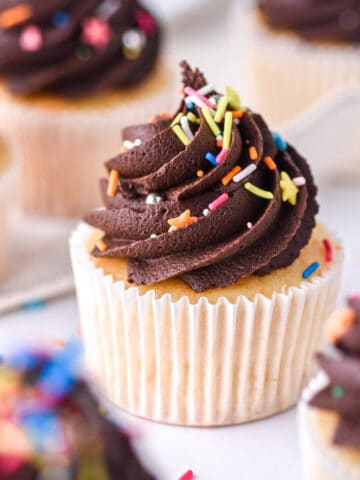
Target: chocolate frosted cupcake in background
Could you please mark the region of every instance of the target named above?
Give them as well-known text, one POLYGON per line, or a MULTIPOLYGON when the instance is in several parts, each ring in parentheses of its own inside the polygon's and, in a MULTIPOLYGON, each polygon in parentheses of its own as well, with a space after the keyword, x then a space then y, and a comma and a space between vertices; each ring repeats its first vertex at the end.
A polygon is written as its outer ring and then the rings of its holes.
POLYGON ((239 64, 239 74, 243 83, 243 94, 247 102, 256 106, 275 124, 280 124, 302 112, 313 103, 327 93, 348 84, 360 84, 360 2, 356 0, 257 0, 258 7, 249 11, 239 8, 234 25, 236 48, 241 50, 242 60, 239 64))
POLYGON ((305 391, 299 411, 299 420, 304 468, 304 480, 316 480, 320 479, 333 480, 358 480, 360 476, 360 295, 355 295, 349 299, 348 307, 336 310, 329 320, 327 328, 327 338, 334 348, 327 354, 322 353, 318 355, 317 359, 322 371, 310 384, 305 391))
POLYGON ((138 146, 106 162, 109 178, 101 181, 105 209, 86 214, 84 223, 73 234, 70 243, 88 365, 103 393, 116 404, 137 415, 168 423, 206 426, 239 423, 267 416, 288 408, 296 403, 301 389, 312 370, 311 358, 319 342, 323 321, 329 313, 336 296, 342 257, 340 245, 327 228, 314 222, 317 211, 316 188, 308 163, 275 132, 271 131, 261 116, 241 107, 237 93, 229 86, 225 95, 220 95, 199 70, 193 70, 183 62, 184 97, 174 118, 126 128, 123 133, 127 141, 142 140, 138 146))
POLYGON ((0 100, 2 112, 0 127, 7 131, 21 147, 24 158, 23 172, 18 190, 21 206, 27 212, 33 214, 63 216, 77 216, 89 206, 98 207, 99 199, 94 190, 94 181, 102 173, 101 158, 113 155, 120 149, 120 129, 129 122, 146 121, 159 105, 165 110, 171 103, 164 94, 172 85, 169 69, 164 60, 159 60, 161 35, 158 23, 151 13, 135 0, 85 0, 81 1, 55 0, 50 1, 36 0, 25 1, 5 0, 0 5, 0 100))
POLYGON ((0 479, 5 480, 73 480, 77 479, 116 480, 151 480, 155 478, 145 471, 134 453, 127 435, 107 416, 80 374, 77 363, 78 355, 78 346, 71 344, 57 354, 50 355, 41 351, 31 350, 20 351, 10 359, 9 364, 0 367, 0 479))

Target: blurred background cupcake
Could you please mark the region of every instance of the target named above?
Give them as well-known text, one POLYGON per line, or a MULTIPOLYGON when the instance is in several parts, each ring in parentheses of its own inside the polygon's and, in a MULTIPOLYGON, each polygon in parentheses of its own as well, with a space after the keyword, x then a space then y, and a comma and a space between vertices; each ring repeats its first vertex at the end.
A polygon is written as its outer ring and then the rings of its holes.
POLYGON ((89 206, 96 206, 99 200, 94 183, 102 168, 100 159, 115 154, 120 146, 120 132, 125 123, 146 120, 160 108, 166 110, 171 102, 164 93, 171 84, 171 72, 164 60, 159 60, 161 34, 157 21, 150 12, 135 0, 100 0, 44 2, 40 0, 27 1, 5 0, 0 7, 0 73, 2 81, 0 91, 3 127, 19 145, 23 152, 24 162, 18 189, 20 205, 27 213, 44 215, 75 216, 89 206))
POLYGON ((255 8, 243 9, 243 2, 238 2, 237 14, 234 27, 236 40, 236 48, 241 50, 242 60, 237 68, 244 98, 256 108, 263 112, 272 124, 279 124, 292 118, 305 110, 313 103, 324 95, 344 85, 355 84, 360 85, 360 3, 356 0, 259 0, 254 2, 255 8))
POLYGON ((0 278, 2 277, 7 266, 10 255, 9 248, 9 239, 10 219, 13 207, 15 193, 18 187, 20 164, 20 159, 18 153, 10 143, 0 136, 0 233, 0 278))
POLYGON ((333 347, 328 354, 318 354, 318 362, 322 371, 310 384, 305 391, 299 411, 299 422, 304 470, 304 480, 315 480, 319 479, 334 480, 356 480, 360 478, 360 330, 360 295, 354 295, 349 299, 348 306, 335 311, 329 320, 327 327, 327 338, 333 347))

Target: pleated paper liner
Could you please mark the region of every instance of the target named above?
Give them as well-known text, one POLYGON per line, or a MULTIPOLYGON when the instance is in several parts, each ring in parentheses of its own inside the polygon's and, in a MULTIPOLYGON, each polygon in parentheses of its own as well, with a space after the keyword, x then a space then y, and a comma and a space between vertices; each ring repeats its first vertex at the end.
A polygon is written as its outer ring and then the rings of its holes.
POLYGON ((5 92, 7 87, 3 86, 0 92, 0 106, 1 110, 0 125, 18 144, 24 158, 22 172, 17 191, 18 203, 21 210, 30 215, 69 217, 79 217, 87 211, 100 206, 99 179, 105 172, 104 161, 119 153, 122 145, 121 130, 130 124, 146 123, 150 117, 162 111, 171 113, 172 101, 172 92, 176 92, 174 76, 170 65, 171 61, 166 58, 161 61, 152 75, 139 86, 129 89, 74 101, 39 96, 33 99, 18 99, 5 92))
MULTIPOLYGON (((319 419, 315 419, 317 415, 324 415, 324 412, 308 405, 308 401, 313 397, 313 395, 327 384, 326 374, 320 373, 313 379, 304 391, 298 410, 298 423, 303 466, 304 480, 360 480, 360 450, 359 448, 357 463, 347 447, 339 447, 332 445, 332 438, 324 439, 324 432, 319 432, 319 419)), ((327 418, 322 420, 328 424, 327 418)), ((325 415, 330 414, 325 411, 325 415)))
POLYGON ((238 77, 242 83, 241 93, 245 102, 261 112, 270 124, 277 125, 284 123, 302 112, 308 108, 325 94, 343 85, 360 83, 360 46, 346 44, 306 42, 295 34, 284 31, 280 33, 269 28, 255 11, 242 11, 238 10, 233 17, 233 43, 239 50, 234 68, 238 68, 238 77))
POLYGON ((259 294, 251 301, 241 295, 234 305, 222 296, 215 304, 210 304, 205 296, 193 305, 186 296, 174 302, 169 293, 157 299, 153 290, 141 295, 137 287, 126 288, 124 281, 114 282, 111 276, 96 268, 87 251, 87 246, 95 230, 82 223, 71 237, 70 246, 86 354, 87 364, 103 394, 118 406, 138 416, 165 423, 196 426, 210 426, 236 424, 268 416, 286 410, 297 402, 303 387, 313 370, 312 357, 319 344, 324 321, 333 307, 337 292, 342 260, 338 258, 322 275, 302 283, 300 287, 290 287, 288 293, 275 293, 271 299, 259 294))

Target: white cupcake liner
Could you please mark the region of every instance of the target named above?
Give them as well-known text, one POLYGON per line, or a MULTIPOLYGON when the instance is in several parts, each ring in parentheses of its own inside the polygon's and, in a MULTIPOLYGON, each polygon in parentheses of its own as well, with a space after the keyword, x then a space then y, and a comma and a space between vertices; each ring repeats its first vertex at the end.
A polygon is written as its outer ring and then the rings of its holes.
POLYGON ((327 379, 321 371, 309 384, 303 393, 301 401, 298 408, 298 422, 301 450, 303 464, 304 480, 360 480, 360 464, 356 471, 342 464, 331 456, 331 452, 323 446, 317 438, 317 435, 310 415, 313 408, 308 405, 308 401, 313 397, 315 393, 321 389, 327 384, 327 379))
POLYGON ((251 301, 241 295, 234 305, 222 296, 214 306, 204 296, 194 305, 185 296, 175 302, 169 293, 156 300, 154 290, 141 295, 137 287, 126 288, 125 282, 114 282, 111 276, 96 268, 87 251, 87 245, 95 230, 82 223, 69 240, 85 346, 87 364, 103 394, 120 407, 138 416, 165 423, 198 426, 214 426, 240 423, 268 416, 289 408, 297 402, 302 388, 313 371, 312 356, 319 345, 323 323, 333 306, 336 297, 342 261, 336 262, 322 275, 289 290, 288 294, 274 293, 271 300, 259 294, 251 301))
MULTIPOLYGON (((13 206, 15 189, 18 185, 18 176, 20 168, 20 160, 19 153, 15 147, 5 139, 1 137, 0 141, 6 150, 9 157, 9 165, 6 166, 3 172, 0 171, 0 280, 6 270, 9 257, 9 229, 10 217, 13 206)), ((2 159, 0 157, 0 164, 2 159)))
POLYGON ((35 102, 23 102, 7 94, 1 97, 2 120, 0 126, 18 143, 23 155, 23 164, 18 193, 18 205, 25 212, 32 215, 70 217, 78 217, 88 210, 99 206, 101 202, 98 184, 98 180, 104 173, 104 161, 118 154, 122 145, 121 132, 123 128, 131 124, 146 123, 150 117, 162 110, 171 112, 171 92, 175 90, 174 78, 168 65, 163 61, 154 73, 154 77, 148 80, 152 86, 149 92, 146 81, 121 101, 117 100, 112 103, 68 109, 64 106, 56 107, 37 106, 35 102))
POLYGON ((347 84, 360 84, 360 47, 351 45, 323 44, 304 41, 294 33, 279 33, 265 26, 260 19, 255 10, 243 11, 239 9, 234 16, 234 36, 233 43, 241 52, 236 62, 242 95, 247 104, 261 112, 271 124, 278 125, 292 118, 305 110, 325 94, 347 84))

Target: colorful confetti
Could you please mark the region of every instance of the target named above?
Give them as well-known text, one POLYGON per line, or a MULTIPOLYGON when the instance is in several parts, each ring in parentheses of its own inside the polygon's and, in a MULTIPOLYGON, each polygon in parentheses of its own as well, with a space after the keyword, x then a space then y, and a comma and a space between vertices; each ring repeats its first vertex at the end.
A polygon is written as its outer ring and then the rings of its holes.
POLYGON ((193 217, 192 218, 190 209, 187 209, 181 214, 177 217, 168 220, 168 224, 170 225, 169 232, 174 231, 187 226, 196 222, 197 222, 198 218, 199 217, 193 217))
POLYGON ((229 195, 226 193, 224 193, 221 195, 207 206, 210 211, 214 211, 215 210, 227 201, 229 200, 229 195))
POLYGON ((226 159, 229 153, 229 150, 223 149, 222 149, 220 153, 217 155, 216 160, 217 164, 219 164, 223 163, 226 159))
POLYGON ((286 172, 282 171, 280 175, 280 186, 282 193, 282 198, 283 202, 289 201, 288 202, 293 206, 295 206, 297 202, 297 195, 299 191, 298 187, 295 185, 289 176, 286 172))
POLYGON ((193 480, 194 478, 194 474, 192 470, 188 470, 188 471, 184 473, 184 474, 180 476, 178 480, 193 480))
POLYGON ((264 158, 264 162, 269 169, 271 170, 275 170, 277 167, 277 166, 273 159, 269 156, 265 156, 264 158))
POLYGON ((272 134, 275 144, 280 151, 286 151, 287 149, 287 143, 279 133, 273 131, 272 134))
POLYGON ((33 52, 38 50, 42 48, 43 42, 43 36, 41 30, 35 25, 29 25, 22 30, 20 34, 19 41, 20 46, 23 50, 33 52))
POLYGON ((307 279, 320 267, 320 263, 317 261, 315 261, 308 267, 304 270, 302 275, 303 279, 307 279))
POLYGON ((108 23, 105 19, 97 17, 89 17, 83 21, 82 26, 82 34, 81 38, 84 43, 93 47, 99 50, 106 48, 110 41, 112 36, 112 32, 110 27, 108 23))
POLYGON ((116 195, 116 192, 119 179, 119 171, 114 169, 112 169, 110 174, 107 192, 107 195, 112 197, 116 195))
POLYGON ((239 166, 235 166, 228 174, 223 177, 221 181, 224 186, 228 185, 235 176, 236 175, 241 171, 241 167, 239 166))
POLYGON ((205 156, 205 159, 209 161, 212 165, 217 166, 218 166, 218 163, 216 159, 216 156, 210 152, 207 152, 205 156))
POLYGON ((326 253, 326 262, 332 262, 333 260, 333 251, 331 242, 327 239, 323 239, 323 243, 326 253))

